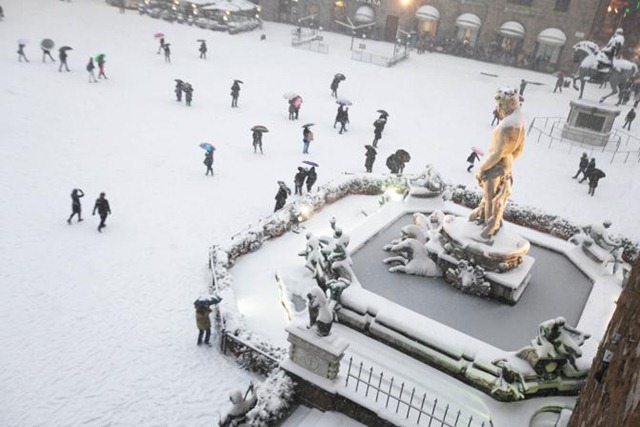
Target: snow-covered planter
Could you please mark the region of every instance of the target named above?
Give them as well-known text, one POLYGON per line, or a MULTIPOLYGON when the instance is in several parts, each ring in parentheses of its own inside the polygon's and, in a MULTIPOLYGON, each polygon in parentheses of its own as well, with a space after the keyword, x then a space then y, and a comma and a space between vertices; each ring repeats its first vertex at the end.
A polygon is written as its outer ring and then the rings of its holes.
POLYGON ((247 414, 247 424, 253 427, 265 427, 275 425, 289 415, 293 399, 294 389, 294 382, 284 371, 277 369, 271 372, 267 377, 264 382, 260 383, 255 386, 258 399, 256 406, 247 414))

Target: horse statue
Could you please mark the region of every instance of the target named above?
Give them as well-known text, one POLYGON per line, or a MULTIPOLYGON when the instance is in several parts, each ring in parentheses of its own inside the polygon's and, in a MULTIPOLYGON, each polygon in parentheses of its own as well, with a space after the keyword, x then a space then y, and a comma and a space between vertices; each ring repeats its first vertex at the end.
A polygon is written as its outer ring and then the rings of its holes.
POLYGON ((594 81, 598 79, 606 78, 611 84, 612 92, 599 99, 600 104, 609 97, 623 91, 623 87, 638 71, 638 66, 632 62, 624 59, 613 59, 611 68, 609 72, 598 69, 598 56, 601 50, 596 43, 589 41, 582 41, 575 44, 572 48, 574 52, 574 62, 581 62, 578 71, 578 75, 573 77, 573 88, 580 91, 579 99, 582 99, 585 85, 587 78, 594 81), (576 80, 580 80, 580 88, 576 85, 576 80))
POLYGON ((428 253, 424 247, 424 244, 413 238, 408 238, 391 247, 390 251, 399 255, 386 258, 382 261, 386 264, 397 264, 389 268, 389 272, 399 272, 411 275, 415 275, 431 277, 438 277, 443 275, 442 271, 438 265, 428 257, 428 253))

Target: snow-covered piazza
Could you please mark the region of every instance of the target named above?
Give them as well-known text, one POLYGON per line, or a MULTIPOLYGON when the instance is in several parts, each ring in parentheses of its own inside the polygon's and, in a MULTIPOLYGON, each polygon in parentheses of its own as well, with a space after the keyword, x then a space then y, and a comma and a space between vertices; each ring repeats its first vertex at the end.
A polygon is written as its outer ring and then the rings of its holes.
POLYGON ((265 21, 261 29, 234 34, 174 23, 114 7, 101 0, 3 0, 0 27, 1 136, 0 199, 0 426, 199 426, 228 425, 341 426, 414 425, 512 427, 565 425, 614 311, 640 240, 640 128, 637 122, 621 129, 633 102, 616 108, 616 95, 598 103, 610 90, 587 83, 582 102, 572 87, 555 94, 556 76, 436 53, 413 54, 389 68, 362 61, 363 52, 392 57, 399 46, 365 39, 355 41, 361 52, 354 56, 352 37, 324 31, 307 44, 293 26, 265 21), (603 175, 595 179, 575 179, 584 151, 603 175), (623 137, 614 153, 600 143, 611 135, 623 137), (584 115, 597 113, 602 121, 585 123, 584 115), (254 412, 231 421, 245 406, 254 412), (493 125, 494 108, 503 120, 493 125), (267 376, 267 366, 280 365, 267 376), (589 143, 574 142, 579 134, 589 143))

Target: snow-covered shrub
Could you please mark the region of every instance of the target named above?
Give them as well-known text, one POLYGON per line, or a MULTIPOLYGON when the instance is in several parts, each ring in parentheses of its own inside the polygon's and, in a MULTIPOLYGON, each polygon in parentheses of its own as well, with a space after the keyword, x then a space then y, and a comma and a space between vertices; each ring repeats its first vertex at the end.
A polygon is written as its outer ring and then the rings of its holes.
POLYGON ((283 370, 277 369, 271 372, 267 377, 264 382, 260 383, 255 386, 258 401, 256 405, 247 415, 247 424, 253 427, 266 427, 275 425, 289 415, 293 399, 294 387, 294 382, 283 370))

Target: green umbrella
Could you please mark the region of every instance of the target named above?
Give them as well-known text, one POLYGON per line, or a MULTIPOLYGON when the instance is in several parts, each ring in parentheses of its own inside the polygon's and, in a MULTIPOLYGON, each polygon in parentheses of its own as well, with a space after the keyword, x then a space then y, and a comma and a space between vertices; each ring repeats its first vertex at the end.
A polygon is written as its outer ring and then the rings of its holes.
POLYGON ((100 57, 105 57, 107 56, 103 53, 99 53, 101 54, 97 54, 94 58, 96 61, 100 61, 100 57))

